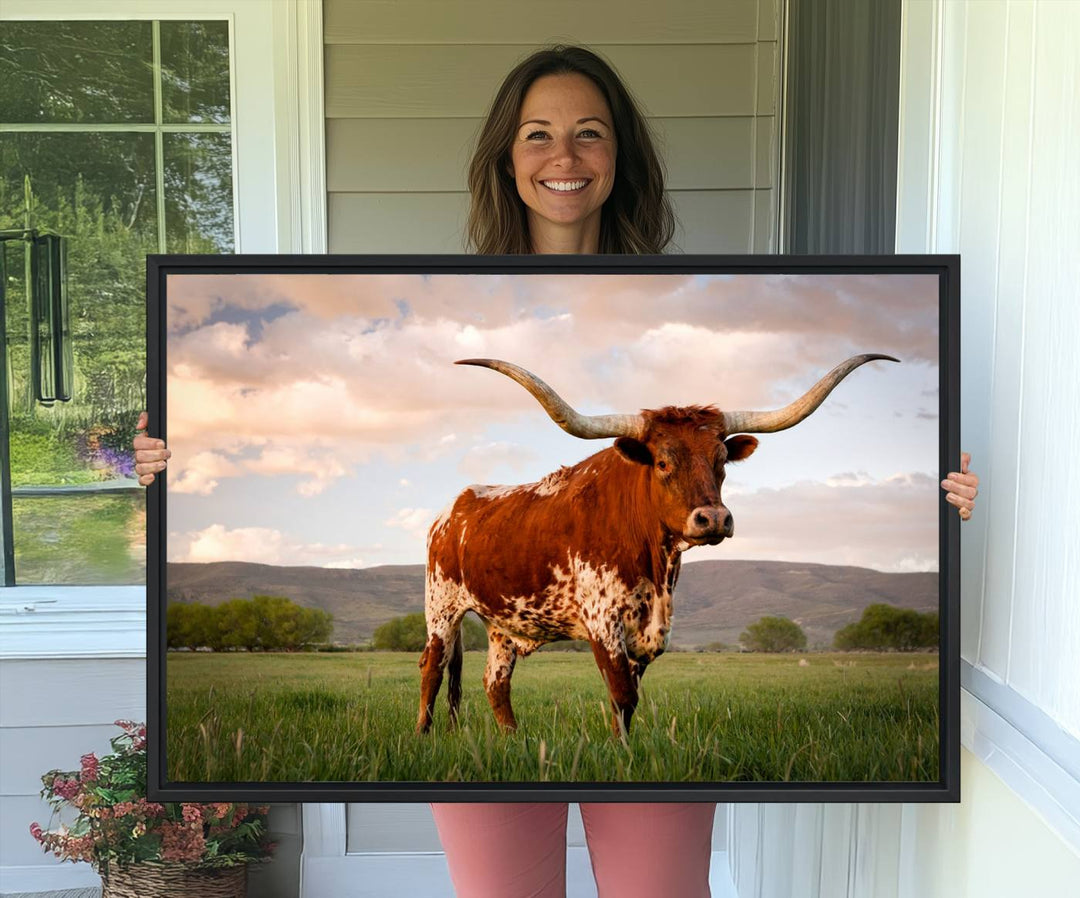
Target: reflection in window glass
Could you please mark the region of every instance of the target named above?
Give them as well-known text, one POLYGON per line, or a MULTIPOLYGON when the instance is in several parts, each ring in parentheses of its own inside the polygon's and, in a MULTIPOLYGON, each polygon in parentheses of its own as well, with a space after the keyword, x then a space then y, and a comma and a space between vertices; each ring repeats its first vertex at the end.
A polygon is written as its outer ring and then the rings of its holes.
POLYGON ((167 123, 228 123, 230 118, 228 22, 222 21, 188 22, 164 21, 160 25, 162 80, 163 121, 167 123))
MULTIPOLYGON (((153 133, 97 132, 0 132, 0 227, 5 228, 27 225, 52 230, 82 244, 99 238, 102 226, 124 243, 116 248, 121 253, 130 248, 154 253, 157 243, 155 153, 153 133), (28 211, 24 178, 29 177, 33 209, 28 211)), ((69 262, 81 258, 93 267, 100 263, 100 247, 91 252, 87 247, 70 246, 69 262)), ((83 276, 76 270, 73 277, 83 276)))
POLYGON ((131 443, 138 411, 146 407, 145 256, 157 252, 214 253, 234 250, 233 186, 227 22, 5 22, 0 37, 0 119, 11 126, 0 135, 0 230, 16 233, 0 243, 6 263, 3 312, 9 392, 12 505, 17 583, 121 584, 145 580, 145 492, 134 479, 131 443), (67 237, 67 280, 74 367, 73 399, 49 405, 34 401, 30 372, 30 333, 22 229, 67 237), (155 120, 154 41, 160 37, 162 123, 155 120), (58 122, 77 126, 57 132, 48 127, 58 122))
POLYGON ((122 494, 58 496, 42 498, 14 498, 13 503, 16 572, 20 584, 70 584, 74 585, 135 584, 145 582, 145 528, 145 490, 137 489, 122 494))
POLYGON ((7 123, 122 123, 154 121, 151 21, 4 21, 0 33, 0 121, 7 123))
POLYGON ((164 135, 166 233, 166 251, 170 253, 228 253, 233 251, 232 165, 231 142, 228 134, 169 134, 164 135))

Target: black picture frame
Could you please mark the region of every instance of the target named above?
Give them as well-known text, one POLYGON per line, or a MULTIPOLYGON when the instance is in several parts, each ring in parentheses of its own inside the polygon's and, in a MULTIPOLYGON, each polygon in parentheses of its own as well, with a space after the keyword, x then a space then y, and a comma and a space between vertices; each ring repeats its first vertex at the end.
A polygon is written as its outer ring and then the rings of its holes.
MULTIPOLYGON (((539 801, 956 802, 960 800, 960 521, 941 494, 937 507, 940 635, 938 673, 939 777, 936 781, 816 782, 382 782, 199 782, 171 780, 167 774, 166 740, 169 715, 166 699, 166 552, 168 532, 168 476, 162 476, 148 489, 147 602, 147 697, 149 748, 148 793, 156 801, 338 802, 343 801, 539 801)), ((960 257, 953 255, 839 256, 538 256, 504 257, 465 256, 235 255, 231 256, 153 255, 147 257, 148 433, 168 440, 167 361, 168 277, 213 274, 287 275, 291 274, 534 275, 933 275, 938 284, 938 480, 956 467, 960 454, 960 257)), ((678 619, 678 593, 676 589, 674 618, 678 619)))

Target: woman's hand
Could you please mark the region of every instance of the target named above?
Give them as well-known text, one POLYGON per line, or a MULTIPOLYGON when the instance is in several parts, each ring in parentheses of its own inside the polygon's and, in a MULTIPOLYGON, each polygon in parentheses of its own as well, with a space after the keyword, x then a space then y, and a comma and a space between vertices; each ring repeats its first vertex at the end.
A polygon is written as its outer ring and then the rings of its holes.
POLYGON ((946 490, 946 500, 957 507, 962 521, 970 519, 978 491, 979 478, 975 473, 969 473, 970 453, 961 453, 961 472, 949 472, 947 478, 941 482, 942 489, 946 490))
MULTIPOLYGON (((133 445, 135 452, 135 469, 140 485, 147 486, 154 481, 156 473, 166 469, 167 459, 171 457, 171 451, 167 449, 164 440, 152 438, 144 433, 137 433, 133 441, 133 445)), ((144 431, 148 425, 148 414, 144 410, 140 414, 136 427, 137 432, 144 431)))

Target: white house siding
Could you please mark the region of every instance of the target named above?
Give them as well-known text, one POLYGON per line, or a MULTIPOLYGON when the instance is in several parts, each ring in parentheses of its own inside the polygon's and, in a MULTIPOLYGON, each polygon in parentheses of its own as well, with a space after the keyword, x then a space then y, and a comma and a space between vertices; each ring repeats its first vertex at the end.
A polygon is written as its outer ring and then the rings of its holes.
POLYGON ((80 755, 92 751, 102 754, 110 750, 109 739, 120 732, 111 724, 117 719, 145 720, 145 658, 137 657, 25 659, 6 657, 0 661, 0 776, 0 892, 29 891, 36 881, 48 889, 96 884, 99 880, 87 864, 65 865, 52 871, 41 849, 28 832, 32 820, 47 825, 51 809, 39 798, 40 776, 49 769, 78 769, 80 755))
POLYGON ((675 241, 682 252, 770 252, 776 249, 778 199, 774 187, 778 151, 779 61, 779 0, 714 3, 709 0, 679 0, 662 6, 648 0, 549 3, 540 8, 528 2, 465 2, 449 4, 435 0, 396 0, 392 2, 329 0, 324 4, 328 219, 330 252, 462 252, 467 199, 465 173, 475 136, 498 83, 515 63, 539 46, 557 42, 589 44, 613 61, 644 106, 661 144, 679 224, 675 241))
POLYGON ((739 896, 769 898, 873 895, 877 898, 938 898, 1076 894, 1080 873, 1080 488, 1075 446, 1080 438, 1080 325, 1078 236, 1080 232, 1080 4, 1065 0, 904 0, 897 236, 899 251, 962 254, 962 441, 983 481, 977 511, 962 535, 962 653, 966 688, 962 704, 962 801, 959 805, 733 807, 729 842, 739 896))

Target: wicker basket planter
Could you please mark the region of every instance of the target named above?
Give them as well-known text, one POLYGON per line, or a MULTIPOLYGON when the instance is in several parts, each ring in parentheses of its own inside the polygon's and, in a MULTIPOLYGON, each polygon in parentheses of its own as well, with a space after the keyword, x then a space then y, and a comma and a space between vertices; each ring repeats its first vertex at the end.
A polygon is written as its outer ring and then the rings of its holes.
POLYGON ((202 870, 178 863, 138 863, 123 869, 114 866, 107 874, 102 875, 102 898, 211 898, 246 898, 247 866, 243 865, 207 870, 202 870))

